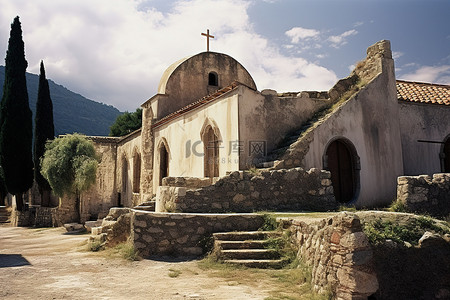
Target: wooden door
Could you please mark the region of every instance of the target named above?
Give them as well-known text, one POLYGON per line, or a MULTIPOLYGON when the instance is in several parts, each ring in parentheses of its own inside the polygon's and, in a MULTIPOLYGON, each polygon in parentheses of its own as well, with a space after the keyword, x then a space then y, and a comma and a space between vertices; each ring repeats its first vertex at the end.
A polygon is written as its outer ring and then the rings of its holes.
POLYGON ((326 152, 328 165, 328 169, 331 173, 331 179, 334 191, 334 194, 337 201, 342 203, 346 203, 352 200, 354 196, 356 188, 355 175, 354 160, 350 151, 346 144, 342 141, 336 140, 330 144, 326 152))
POLYGON ((450 138, 448 138, 444 145, 443 154, 444 152, 444 170, 442 170, 446 173, 450 173, 450 138))

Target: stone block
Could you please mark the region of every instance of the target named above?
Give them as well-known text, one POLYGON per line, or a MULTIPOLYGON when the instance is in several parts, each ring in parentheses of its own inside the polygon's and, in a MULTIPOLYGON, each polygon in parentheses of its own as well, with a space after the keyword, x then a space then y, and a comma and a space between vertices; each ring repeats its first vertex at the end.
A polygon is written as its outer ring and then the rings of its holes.
POLYGON ((85 230, 85 228, 83 224, 75 223, 68 223, 64 224, 64 228, 68 231, 66 232, 81 232, 85 230))

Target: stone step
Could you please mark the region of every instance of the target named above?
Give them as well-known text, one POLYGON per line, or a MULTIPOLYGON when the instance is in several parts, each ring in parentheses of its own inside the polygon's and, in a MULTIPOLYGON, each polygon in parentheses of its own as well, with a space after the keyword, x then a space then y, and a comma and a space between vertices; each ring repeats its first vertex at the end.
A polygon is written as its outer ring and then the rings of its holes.
POLYGON ((280 236, 280 233, 276 232, 268 231, 252 231, 250 232, 232 232, 218 233, 214 233, 213 236, 215 240, 236 241, 258 240, 264 240, 272 237, 276 237, 280 236))
POLYGON ((273 249, 231 249, 227 250, 220 250, 220 258, 224 260, 247 260, 251 259, 255 260, 262 259, 279 259, 280 257, 279 253, 273 249))
POLYGON ((134 209, 138 210, 149 211, 155 211, 156 203, 156 201, 149 201, 142 203, 139 205, 134 207, 134 209))
POLYGON ((259 240, 237 241, 216 240, 214 246, 218 249, 226 250, 233 249, 265 249, 265 245, 266 247, 268 243, 266 240, 259 240))
POLYGON ((226 260, 224 261, 225 263, 238 265, 244 266, 250 268, 258 268, 265 269, 269 268, 278 269, 282 268, 285 264, 285 260, 281 259, 272 259, 268 260, 260 259, 247 259, 243 260, 226 260))

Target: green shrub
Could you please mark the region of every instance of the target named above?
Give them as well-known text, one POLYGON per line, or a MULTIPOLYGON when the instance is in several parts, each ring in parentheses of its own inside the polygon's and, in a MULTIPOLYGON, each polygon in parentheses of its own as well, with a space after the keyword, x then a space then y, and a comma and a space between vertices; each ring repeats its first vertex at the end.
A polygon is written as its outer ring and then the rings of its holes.
POLYGON ((259 230, 262 231, 271 231, 276 230, 279 228, 279 224, 274 216, 270 214, 266 213, 265 213, 261 215, 263 216, 264 222, 262 226, 261 226, 259 230))
POLYGON ((104 244, 102 242, 98 241, 91 241, 93 242, 89 242, 87 246, 88 246, 88 250, 93 252, 97 252, 104 249, 104 244))
POLYGON ((399 243, 408 242, 413 245, 417 245, 419 240, 426 231, 430 231, 441 234, 450 233, 450 228, 443 226, 438 226, 434 220, 430 217, 420 216, 420 217, 412 219, 405 225, 400 224, 389 221, 385 221, 377 220, 377 221, 364 224, 363 229, 369 240, 373 244, 378 244, 383 242, 388 239, 392 240, 399 243))

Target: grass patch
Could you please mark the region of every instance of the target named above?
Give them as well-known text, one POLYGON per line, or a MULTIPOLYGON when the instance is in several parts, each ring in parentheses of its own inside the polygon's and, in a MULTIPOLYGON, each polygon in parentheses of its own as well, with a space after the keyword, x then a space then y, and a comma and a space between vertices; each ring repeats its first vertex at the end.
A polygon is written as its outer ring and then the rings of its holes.
POLYGON ((87 243, 88 250, 93 252, 97 252, 104 249, 104 243, 103 243, 99 241, 92 241, 87 243))
POLYGON ((170 268, 169 271, 168 276, 172 278, 175 278, 179 276, 182 272, 181 270, 170 268))
POLYGON ((399 243, 407 242, 413 245, 417 245, 419 240, 426 231, 430 231, 435 233, 442 234, 450 233, 450 228, 447 226, 439 226, 431 217, 421 216, 420 217, 411 219, 407 224, 400 224, 389 221, 384 221, 378 220, 374 222, 367 223, 363 225, 363 229, 369 240, 374 245, 382 243, 386 240, 389 239, 399 243))
POLYGON ((406 213, 407 211, 406 205, 401 201, 399 199, 395 199, 387 209, 387 211, 396 212, 401 212, 406 213))
POLYGON ((358 209, 354 206, 349 206, 341 205, 340 207, 339 205, 338 211, 340 212, 345 211, 352 212, 356 212, 357 210, 358 209))
POLYGON ((309 299, 320 300, 331 299, 329 295, 319 295, 313 291, 311 284, 311 270, 297 260, 285 268, 281 269, 259 269, 247 268, 242 266, 223 263, 208 256, 197 263, 199 267, 203 272, 208 272, 208 276, 220 278, 224 279, 230 286, 246 285, 251 287, 268 290, 268 296, 264 299, 269 300, 291 299, 296 300, 311 300, 309 299))
POLYGON ((123 243, 121 243, 111 248, 107 248, 105 251, 108 256, 115 257, 119 257, 130 261, 134 261, 141 260, 141 258, 137 250, 135 250, 133 243, 129 241, 123 243))

